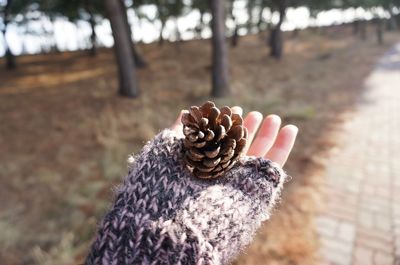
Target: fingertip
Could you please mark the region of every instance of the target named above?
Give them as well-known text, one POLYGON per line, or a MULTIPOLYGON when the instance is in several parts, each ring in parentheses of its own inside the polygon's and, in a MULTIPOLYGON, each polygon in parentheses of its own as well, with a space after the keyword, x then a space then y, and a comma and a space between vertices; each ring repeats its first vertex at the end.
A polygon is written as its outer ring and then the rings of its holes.
POLYGON ((274 161, 283 166, 287 160, 293 147, 295 143, 298 131, 298 127, 294 125, 290 124, 285 126, 281 129, 273 146, 272 147, 265 156, 265 157, 274 161))
POLYGON ((252 112, 248 113, 244 119, 243 124, 248 130, 249 136, 249 143, 251 142, 253 137, 261 123, 263 118, 263 116, 260 112, 256 111, 250 111, 252 112))
POLYGON ((294 143, 297 136, 298 130, 297 126, 293 125, 289 124, 291 125, 286 125, 281 129, 279 133, 278 138, 275 144, 279 147, 283 147, 287 149, 291 149, 294 143))
POLYGON ((236 114, 243 115, 243 109, 239 106, 235 106, 231 108, 232 112, 236 114))
POLYGON ((279 123, 279 124, 281 123, 281 119, 280 116, 279 116, 275 114, 271 114, 269 115, 264 119, 268 120, 266 119, 270 120, 275 123, 279 123))
POLYGON ((188 113, 189 113, 189 111, 185 109, 182 109, 179 114, 177 121, 181 122, 181 121, 183 114, 188 113))
POLYGON ((182 116, 183 114, 189 112, 186 110, 181 110, 177 118, 170 128, 172 130, 178 131, 180 130, 182 126, 182 121, 181 123, 182 116))
POLYGON ((298 134, 299 128, 296 126, 292 124, 290 124, 285 126, 281 129, 287 131, 291 133, 296 136, 298 134))
POLYGON ((263 117, 263 116, 260 112, 256 111, 252 111, 248 114, 247 114, 244 120, 244 127, 246 127, 248 131, 248 139, 245 151, 248 155, 252 155, 252 153, 247 151, 253 146, 251 145, 254 137, 262 121, 263 117))
POLYGON ((248 115, 248 116, 257 121, 262 121, 263 117, 262 113, 261 113, 257 111, 251 111, 248 115))

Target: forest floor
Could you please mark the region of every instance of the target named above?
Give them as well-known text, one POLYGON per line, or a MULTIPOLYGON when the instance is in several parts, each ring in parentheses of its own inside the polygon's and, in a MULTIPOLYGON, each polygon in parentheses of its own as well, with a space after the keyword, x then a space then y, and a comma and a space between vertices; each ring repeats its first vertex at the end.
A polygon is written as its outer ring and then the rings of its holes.
MULTIPOLYGON (((149 63, 149 67, 138 71, 141 93, 139 99, 128 99, 117 96, 116 70, 111 49, 102 49, 96 57, 90 57, 84 51, 45 55, 17 57, 18 69, 12 72, 0 69, 0 264, 76 264, 82 261, 94 235, 97 223, 110 205, 113 195, 113 188, 126 173, 126 160, 129 153, 136 152, 161 129, 170 125, 180 110, 194 104, 200 104, 209 98, 210 84, 210 46, 208 40, 168 43, 161 47, 156 44, 140 45, 140 49, 149 63)), ((233 96, 215 101, 220 105, 241 105, 246 112, 253 110, 281 115, 285 123, 295 123, 300 129, 299 138, 287 167, 293 178, 285 191, 282 203, 269 222, 265 223, 254 242, 234 264, 246 264, 312 264, 316 261, 315 250, 317 243, 312 217, 318 204, 318 177, 323 169, 324 155, 335 143, 333 132, 345 112, 351 110, 363 87, 363 82, 377 60, 399 37, 398 33, 385 34, 385 45, 378 46, 372 33, 366 42, 352 36, 350 28, 334 27, 322 34, 303 30, 295 39, 290 33, 286 36, 285 57, 280 61, 270 59, 263 34, 242 37, 238 47, 230 50, 230 70, 233 96)))

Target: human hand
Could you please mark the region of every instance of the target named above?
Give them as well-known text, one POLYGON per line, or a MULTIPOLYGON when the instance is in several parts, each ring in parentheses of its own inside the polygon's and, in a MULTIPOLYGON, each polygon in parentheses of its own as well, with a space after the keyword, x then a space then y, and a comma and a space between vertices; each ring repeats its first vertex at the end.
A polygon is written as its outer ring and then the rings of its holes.
MULTIPOLYGON (((293 125, 286 125, 280 129, 281 123, 281 118, 276 115, 268 115, 263 121, 263 116, 260 112, 252 111, 244 118, 244 125, 248 131, 248 143, 245 149, 245 154, 248 156, 263 157, 277 163, 283 167, 289 156, 295 142, 298 131, 297 127, 293 125)), ((183 109, 171 128, 173 130, 178 134, 182 135, 182 130, 183 126, 181 122, 181 117, 183 113, 188 112, 183 109)), ((242 115, 243 111, 241 107, 236 106, 231 109, 235 113, 242 115)))
MULTIPOLYGON (((86 260, 86 265, 105 264, 200 264, 205 265, 214 264, 223 265, 228 264, 251 241, 253 236, 262 223, 270 217, 271 211, 278 200, 287 176, 281 168, 290 154, 297 134, 297 128, 291 124, 280 129, 281 121, 277 115, 269 115, 264 120, 260 112, 251 112, 245 117, 243 125, 248 129, 248 145, 246 151, 247 156, 242 157, 223 177, 206 181, 195 178, 182 162, 183 134, 180 116, 170 130, 163 130, 143 147, 142 151, 132 159, 128 175, 117 190, 115 203, 100 224, 98 234, 86 260)), ((234 106, 233 112, 241 115, 242 109, 234 106)))

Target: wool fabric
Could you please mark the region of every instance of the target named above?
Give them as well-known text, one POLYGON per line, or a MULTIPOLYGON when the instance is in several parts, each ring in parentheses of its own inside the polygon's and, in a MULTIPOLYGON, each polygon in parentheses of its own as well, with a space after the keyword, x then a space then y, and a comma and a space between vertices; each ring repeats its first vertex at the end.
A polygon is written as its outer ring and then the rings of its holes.
POLYGON ((100 224, 95 241, 92 245, 86 260, 86 265, 171 264, 176 265, 191 264, 203 265, 212 264, 227 264, 249 243, 262 222, 268 219, 272 209, 279 198, 280 192, 287 176, 277 164, 269 160, 253 157, 243 157, 227 172, 220 178, 213 180, 198 179, 188 170, 183 161, 184 151, 183 140, 173 131, 167 129, 158 134, 153 140, 146 144, 140 153, 132 159, 127 177, 117 189, 115 202, 100 224))

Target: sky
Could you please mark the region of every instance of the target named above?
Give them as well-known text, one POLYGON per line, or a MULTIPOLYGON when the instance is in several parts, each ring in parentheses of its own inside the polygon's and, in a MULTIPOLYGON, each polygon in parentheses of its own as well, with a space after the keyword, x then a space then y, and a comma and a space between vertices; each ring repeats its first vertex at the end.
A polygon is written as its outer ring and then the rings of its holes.
MULTIPOLYGON (((14 23, 9 24, 8 30, 6 36, 8 42, 13 53, 17 55, 24 53, 32 54, 39 53, 43 50, 50 49, 50 46, 55 42, 59 50, 64 51, 71 51, 90 47, 89 38, 91 31, 89 23, 83 20, 73 23, 62 17, 56 19, 52 24, 47 16, 39 16, 39 19, 30 22, 24 27, 19 27, 14 23)), ((301 29, 310 26, 322 26, 350 22, 357 18, 361 18, 372 19, 371 13, 365 12, 362 8, 342 10, 336 9, 320 13, 315 19, 310 19, 310 14, 308 9, 304 7, 288 9, 286 19, 282 26, 283 31, 292 30, 297 28, 301 29)), ((177 24, 183 40, 188 40, 193 38, 194 34, 192 30, 198 23, 200 15, 196 9, 183 16, 178 18, 178 22, 173 19, 168 20, 163 34, 164 38, 174 40, 176 36, 176 30, 175 25, 177 24)), ((132 9, 128 9, 128 15, 135 40, 147 43, 153 42, 158 40, 160 27, 160 21, 150 22, 144 19, 139 20, 132 9)), ((109 47, 113 46, 113 40, 109 20, 103 19, 97 25, 95 30, 100 43, 104 46, 109 47)), ((247 22, 248 16, 245 6, 245 1, 235 1, 234 14, 238 22, 243 24, 247 22)), ((144 6, 140 8, 142 12, 153 18, 157 15, 155 6, 144 6)), ((277 13, 272 14, 266 9, 263 13, 263 18, 267 21, 277 22, 279 17, 277 13)), ((209 38, 211 34, 210 28, 205 28, 202 33, 202 38, 209 38)), ((0 56, 3 56, 5 52, 4 39, 0 39, 0 56)), ((227 21, 227 28, 232 30, 234 26, 233 21, 227 21)), ((211 16, 208 13, 204 18, 206 22, 210 20, 211 16)), ((238 34, 246 34, 246 29, 242 28, 238 34)), ((387 16, 382 10, 378 10, 382 16, 387 16)), ((259 10, 254 10, 256 18, 259 10)))

